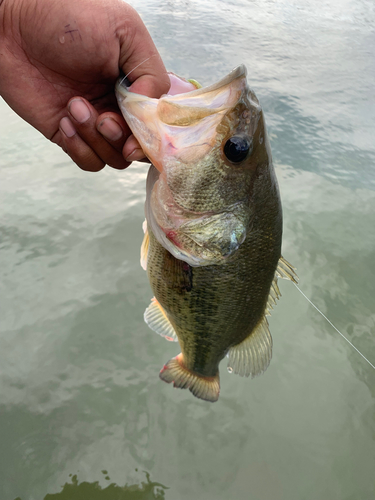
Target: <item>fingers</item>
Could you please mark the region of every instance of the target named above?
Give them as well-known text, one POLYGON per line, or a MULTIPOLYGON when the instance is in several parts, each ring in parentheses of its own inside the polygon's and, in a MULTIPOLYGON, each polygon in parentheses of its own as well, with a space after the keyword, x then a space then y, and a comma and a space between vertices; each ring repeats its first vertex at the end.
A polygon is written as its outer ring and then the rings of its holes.
POLYGON ((145 158, 145 155, 139 143, 136 138, 132 135, 130 135, 123 147, 122 153, 124 158, 129 162, 135 161, 139 161, 145 158))
MULTIPOLYGON (((108 111, 99 115, 93 106, 82 97, 75 97, 68 102, 68 116, 60 120, 59 132, 51 139, 60 145, 82 169, 90 171, 100 171, 106 164, 117 169, 124 169, 133 161, 144 159, 143 152, 122 117, 114 112, 108 111)), ((151 97, 158 98, 163 94, 167 93, 170 86, 170 81, 162 60, 144 24, 137 12, 124 2, 118 4, 124 15, 116 15, 116 28, 117 42, 120 46, 119 54, 116 54, 116 69, 119 65, 133 83, 131 87, 132 91, 151 97)))
POLYGON ((126 139, 130 136, 130 131, 121 116, 111 112, 103 113, 100 117, 93 106, 86 99, 77 97, 70 100, 68 104, 68 117, 64 117, 60 122, 60 136, 54 140, 59 143, 80 168, 89 171, 99 171, 107 164, 116 169, 124 169, 131 163, 124 159, 122 152, 126 139))
POLYGON ((123 134, 120 128, 125 121, 118 115, 115 113, 107 112, 98 116, 97 121, 97 130, 103 135, 105 139, 113 145, 118 151, 122 152, 123 157, 128 162, 143 160, 145 157, 144 153, 139 143, 131 133, 126 124, 125 124, 128 134, 124 143, 123 134))

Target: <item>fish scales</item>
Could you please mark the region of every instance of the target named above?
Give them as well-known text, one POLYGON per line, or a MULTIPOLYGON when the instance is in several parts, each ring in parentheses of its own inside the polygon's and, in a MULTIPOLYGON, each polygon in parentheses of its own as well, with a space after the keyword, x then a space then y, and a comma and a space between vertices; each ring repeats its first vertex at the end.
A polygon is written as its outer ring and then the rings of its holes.
POLYGON ((240 375, 254 376, 264 372, 272 357, 272 340, 266 318, 279 296, 277 277, 284 277, 296 281, 294 270, 281 256, 282 214, 279 192, 262 110, 253 91, 247 87, 245 66, 241 66, 215 85, 174 96, 164 96, 159 100, 133 94, 119 82, 116 89, 119 105, 130 127, 152 163, 147 180, 146 217, 147 223, 141 254, 142 265, 146 268, 155 297, 145 312, 145 320, 150 327, 169 340, 178 340, 182 352, 166 364, 160 372, 160 378, 180 388, 188 388, 196 397, 213 402, 219 398, 219 363, 227 354, 229 358, 228 369, 240 375))
POLYGON ((262 212, 253 225, 253 230, 233 257, 219 267, 215 265, 198 267, 191 267, 192 279, 191 288, 187 290, 183 262, 175 258, 160 244, 149 229, 150 245, 147 267, 148 276, 156 298, 166 311, 171 322, 176 331, 180 332, 179 338, 187 368, 207 376, 216 376, 218 363, 226 354, 229 347, 243 341, 255 327, 263 316, 270 288, 280 255, 281 234, 279 206, 271 197, 268 205, 263 205, 262 212), (262 214, 267 211, 273 213, 273 224, 265 228, 262 222, 262 214), (254 227, 259 221, 261 228, 254 227))

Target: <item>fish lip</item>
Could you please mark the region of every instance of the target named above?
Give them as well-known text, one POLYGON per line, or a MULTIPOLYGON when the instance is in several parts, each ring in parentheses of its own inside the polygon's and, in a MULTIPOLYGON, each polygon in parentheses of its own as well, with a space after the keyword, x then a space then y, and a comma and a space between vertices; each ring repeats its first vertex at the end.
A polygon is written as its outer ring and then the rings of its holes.
MULTIPOLYGON (((217 82, 208 86, 195 89, 185 93, 172 95, 164 94, 161 99, 167 96, 168 100, 173 99, 173 97, 182 95, 187 96, 198 96, 207 92, 219 89, 224 86, 229 84, 232 81, 243 76, 247 76, 247 69, 243 63, 235 68, 227 75, 217 82)), ((115 85, 117 100, 121 102, 118 95, 119 94, 122 96, 123 100, 127 98, 130 93, 134 99, 140 100, 148 100, 153 99, 146 96, 129 91, 130 85, 125 85, 130 83, 125 76, 121 76, 117 81, 115 85)))
POLYGON ((157 99, 151 98, 141 94, 138 94, 129 90, 130 88, 129 86, 123 85, 124 79, 124 77, 118 79, 115 85, 115 92, 117 99, 119 103, 126 99, 130 95, 135 98, 139 101, 144 100, 144 101, 155 100, 159 100, 157 99), (119 94, 123 98, 121 99, 119 98, 119 94))
POLYGON ((116 82, 116 89, 118 84, 119 88, 123 88, 128 89, 132 84, 125 74, 124 76, 120 76, 116 82))

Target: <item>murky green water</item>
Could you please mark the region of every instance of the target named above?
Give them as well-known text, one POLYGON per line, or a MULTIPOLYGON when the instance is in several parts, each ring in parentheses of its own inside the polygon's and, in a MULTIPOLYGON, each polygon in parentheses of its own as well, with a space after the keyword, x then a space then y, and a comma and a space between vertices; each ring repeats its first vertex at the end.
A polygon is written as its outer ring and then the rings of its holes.
MULTIPOLYGON (((244 500, 373 500, 375 496, 375 371, 334 331, 289 282, 281 282, 283 296, 270 321, 274 342, 273 360, 267 372, 259 379, 245 380, 222 371, 220 400, 212 405, 161 382, 157 375, 164 362, 178 353, 178 348, 149 330, 142 319, 152 294, 139 261, 146 167, 138 164, 121 173, 110 169, 94 174, 82 172, 62 153, 0 103, 1 317, 0 350, 0 500, 13 500, 106 500, 119 499, 216 500, 234 498, 244 500)), ((375 360, 375 99, 375 7, 371 0, 265 1, 138 1, 133 2, 148 26, 169 69, 209 85, 240 63, 247 64, 250 82, 264 107, 283 201, 285 224, 283 254, 297 267, 303 291, 374 364, 375 360)))

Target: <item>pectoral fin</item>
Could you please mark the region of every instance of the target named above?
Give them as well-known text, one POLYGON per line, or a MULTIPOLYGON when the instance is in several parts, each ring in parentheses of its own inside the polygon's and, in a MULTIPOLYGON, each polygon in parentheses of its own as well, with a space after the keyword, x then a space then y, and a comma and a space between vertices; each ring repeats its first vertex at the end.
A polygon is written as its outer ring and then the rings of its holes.
POLYGON ((164 310, 156 298, 153 298, 150 305, 149 305, 144 314, 144 319, 147 325, 153 330, 160 335, 164 337, 169 341, 178 341, 177 335, 164 310))
POLYGON ((263 317, 251 334, 243 341, 239 344, 230 348, 227 356, 229 357, 228 368, 229 372, 252 378, 263 373, 269 365, 272 355, 272 338, 269 330, 267 318, 263 317))
POLYGON ((141 266, 146 272, 147 268, 147 261, 149 245, 149 234, 147 228, 147 221, 146 219, 143 223, 142 227, 144 232, 144 236, 141 247, 141 252, 140 250, 141 255, 140 260, 141 266))

